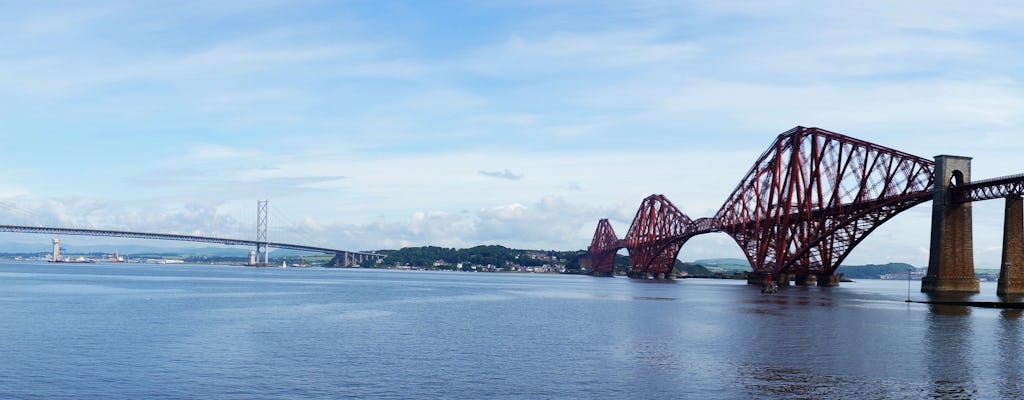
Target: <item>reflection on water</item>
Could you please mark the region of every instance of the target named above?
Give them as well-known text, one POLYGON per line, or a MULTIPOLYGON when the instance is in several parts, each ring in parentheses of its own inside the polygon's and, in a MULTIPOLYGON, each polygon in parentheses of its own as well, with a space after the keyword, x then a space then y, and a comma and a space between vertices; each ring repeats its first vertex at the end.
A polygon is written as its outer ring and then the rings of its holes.
POLYGON ((1020 398, 1024 393, 1024 374, 1021 370, 1024 366, 1024 358, 1021 354, 1022 331, 1019 319, 1021 310, 1003 310, 1003 318, 999 323, 998 335, 1000 339, 998 343, 1000 356, 999 381, 999 396, 1005 399, 1014 398, 1020 398), (1007 318, 1007 312, 1013 313, 1012 317, 1007 318))
POLYGON ((1020 319, 1021 316, 1024 315, 1024 310, 1016 309, 1004 309, 1000 311, 1001 317, 1005 320, 1015 320, 1020 319))
POLYGON ((752 368, 750 377, 746 380, 746 387, 749 392, 763 398, 836 398, 843 393, 838 392, 840 388, 849 384, 840 377, 828 375, 821 375, 812 370, 796 368, 764 367, 762 368, 752 368))
POLYGON ((972 334, 972 326, 965 322, 970 313, 970 309, 966 307, 931 305, 931 312, 927 318, 928 329, 923 340, 927 343, 927 368, 931 384, 930 394, 933 398, 950 399, 971 399, 976 397, 977 391, 974 382, 974 369, 970 359, 967 355, 975 344, 971 342, 972 334))
MULTIPOLYGON (((1023 314, 1024 316, 1024 310, 1020 309, 1003 309, 1001 312, 1001 316, 1006 320, 1015 320, 1020 319, 1023 314)), ((1000 297, 999 295, 1000 301, 1011 303, 1024 303, 1024 296, 1018 295, 1005 295, 1000 297)))
MULTIPOLYGON (((758 287, 735 281, 689 279, 662 285, 622 278, 595 279, 582 276, 403 272, 399 271, 188 267, 0 265, 0 398, 69 398, 66 387, 87 398, 433 398, 476 399, 621 398, 669 399, 740 398, 827 399, 1017 398, 1024 392, 1022 311, 907 303, 907 282, 863 281, 832 288, 787 287, 775 294, 761 294, 758 287)), ((983 284, 983 293, 994 293, 994 285, 983 284)))

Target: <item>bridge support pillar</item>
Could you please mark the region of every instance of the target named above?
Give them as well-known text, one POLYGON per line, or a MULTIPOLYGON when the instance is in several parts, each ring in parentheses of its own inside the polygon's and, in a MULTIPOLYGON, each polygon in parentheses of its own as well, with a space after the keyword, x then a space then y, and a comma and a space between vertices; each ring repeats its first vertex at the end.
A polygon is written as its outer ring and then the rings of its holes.
POLYGON ((840 282, 840 276, 832 274, 819 274, 816 276, 817 280, 817 286, 822 287, 835 287, 839 286, 840 282))
POLYGON ((815 286, 818 282, 818 275, 808 274, 806 275, 796 275, 794 279, 794 285, 799 286, 815 286))
MULTIPOLYGON (((751 272, 747 274, 747 284, 756 285, 763 285, 767 277, 767 272, 751 272)), ((781 273, 772 273, 772 280, 779 286, 789 286, 792 275, 781 273)))
POLYGON ((60 242, 59 237, 55 237, 52 242, 53 244, 52 260, 51 261, 55 263, 57 262, 61 262, 60 247, 60 242))
POLYGON ((340 262, 341 253, 335 253, 334 257, 329 261, 323 265, 323 267, 330 268, 337 268, 341 267, 340 262))
POLYGON ((1024 201, 1021 196, 1012 196, 1006 198, 1004 221, 1003 248, 1001 268, 997 286, 997 296, 1024 295, 1024 201))
POLYGON ((922 280, 921 291, 930 293, 961 292, 979 293, 979 282, 974 271, 973 256, 972 207, 971 203, 956 203, 950 198, 950 186, 968 184, 970 180, 971 158, 945 155, 935 156, 934 192, 929 264, 927 274, 922 280))

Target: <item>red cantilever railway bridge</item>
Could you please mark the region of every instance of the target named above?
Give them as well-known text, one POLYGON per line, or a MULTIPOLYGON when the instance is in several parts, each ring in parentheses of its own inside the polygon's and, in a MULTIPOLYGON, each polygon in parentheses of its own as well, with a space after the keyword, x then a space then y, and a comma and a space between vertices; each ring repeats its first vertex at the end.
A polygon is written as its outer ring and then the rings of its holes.
POLYGON ((904 210, 933 199, 944 209, 932 213, 943 217, 933 217, 933 256, 929 266, 929 275, 954 275, 948 271, 932 271, 935 250, 950 239, 936 238, 936 218, 940 225, 956 225, 947 221, 946 213, 967 210, 966 227, 958 224, 954 229, 970 229, 970 207, 959 207, 974 201, 1001 198, 1019 198, 1024 192, 1024 174, 969 183, 969 158, 939 155, 935 161, 826 130, 799 126, 781 134, 757 160, 714 216, 693 220, 662 195, 652 195, 643 200, 624 239, 619 239, 606 219, 601 219, 583 261, 597 275, 613 274, 615 252, 623 248, 628 250, 631 260, 629 275, 633 277, 669 276, 683 243, 695 236, 712 232, 724 232, 733 238, 743 251, 754 272, 803 277, 813 276, 822 284, 820 277, 825 276, 834 283, 834 272, 855 246, 876 228, 904 210))

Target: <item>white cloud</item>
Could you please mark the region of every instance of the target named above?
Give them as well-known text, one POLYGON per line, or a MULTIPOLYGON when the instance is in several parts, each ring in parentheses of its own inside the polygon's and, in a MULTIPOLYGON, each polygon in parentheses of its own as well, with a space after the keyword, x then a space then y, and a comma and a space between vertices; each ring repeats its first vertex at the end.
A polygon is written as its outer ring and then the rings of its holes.
POLYGON ((501 171, 477 171, 482 175, 494 178, 509 180, 513 180, 513 181, 522 179, 524 175, 514 173, 507 169, 501 171))
MULTIPOLYGON (((753 162, 778 133, 797 125, 817 126, 924 156, 950 152, 975 156, 976 178, 1021 172, 1019 135, 1024 105, 1018 41, 1024 21, 1024 9, 1009 1, 980 6, 959 2, 777 2, 652 0, 627 2, 519 2, 462 5, 504 11, 450 35, 451 16, 401 14, 376 7, 372 16, 355 9, 324 9, 318 4, 268 1, 244 6, 205 2, 155 6, 103 2, 76 9, 12 4, 3 17, 5 52, 0 59, 0 104, 7 112, 1 134, 17 148, 41 149, 74 158, 46 164, 28 150, 0 160, 8 174, 0 192, 11 220, 100 227, 251 234, 253 200, 268 198, 302 222, 281 227, 281 236, 368 249, 430 244, 453 246, 487 243, 567 249, 585 247, 598 218, 609 217, 623 236, 642 198, 660 192, 693 218, 712 215, 753 162), (28 218, 14 209, 32 210, 38 218, 28 218), (279 18, 283 6, 291 17, 279 18)), ((921 261, 923 238, 900 244, 867 240, 850 258, 882 254, 921 261)), ((913 237, 924 221, 908 218, 891 221, 893 237, 913 237)), ((693 253, 710 254, 723 240, 707 240, 693 253)))

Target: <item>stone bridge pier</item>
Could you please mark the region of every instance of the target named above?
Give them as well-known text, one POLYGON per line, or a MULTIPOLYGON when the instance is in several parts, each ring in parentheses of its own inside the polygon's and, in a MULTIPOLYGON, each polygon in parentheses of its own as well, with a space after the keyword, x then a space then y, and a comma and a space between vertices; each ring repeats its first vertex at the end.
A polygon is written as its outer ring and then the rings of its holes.
POLYGON ((972 204, 968 202, 955 202, 950 193, 951 187, 970 184, 971 158, 946 155, 935 156, 935 167, 933 207, 929 262, 927 274, 922 280, 921 291, 933 293, 950 292, 975 293, 979 292, 979 282, 974 271, 973 255, 972 204))
POLYGON ((1005 197, 1005 205, 1002 256, 999 280, 997 286, 997 296, 1024 296, 1024 201, 1018 193, 1008 191, 992 197, 974 197, 971 192, 974 188, 959 189, 966 192, 955 196, 951 193, 957 188, 970 183, 971 158, 945 155, 935 157, 935 172, 930 257, 927 275, 923 278, 921 291, 932 293, 979 293, 979 283, 974 271, 972 228, 972 199, 979 199, 1005 197))
POLYGON ((1004 219, 1003 248, 999 280, 997 284, 997 296, 1019 296, 1024 295, 1024 201, 1021 196, 1006 196, 1004 219))

